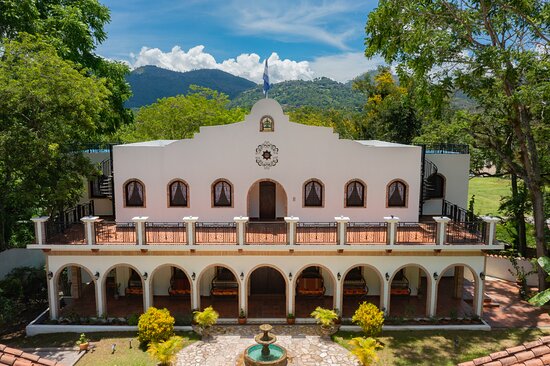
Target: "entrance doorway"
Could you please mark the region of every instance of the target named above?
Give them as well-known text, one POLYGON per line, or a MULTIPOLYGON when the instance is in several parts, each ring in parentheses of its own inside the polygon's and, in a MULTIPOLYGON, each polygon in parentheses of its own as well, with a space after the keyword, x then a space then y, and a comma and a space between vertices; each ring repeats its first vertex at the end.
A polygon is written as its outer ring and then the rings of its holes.
POLYGON ((252 272, 249 278, 248 318, 286 318, 286 283, 281 273, 277 270, 271 267, 264 266, 256 269, 252 272))
POLYGON ((266 181, 261 181, 260 186, 260 220, 276 220, 276 186, 274 182, 266 181))

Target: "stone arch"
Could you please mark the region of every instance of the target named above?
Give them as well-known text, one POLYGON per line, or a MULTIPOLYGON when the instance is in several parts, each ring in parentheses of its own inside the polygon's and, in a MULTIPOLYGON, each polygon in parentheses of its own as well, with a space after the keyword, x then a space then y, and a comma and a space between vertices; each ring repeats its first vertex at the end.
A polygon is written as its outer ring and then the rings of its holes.
MULTIPOLYGON (((463 308, 449 309, 457 311, 457 316, 465 316, 472 315, 476 313, 476 309, 475 308, 478 301, 479 293, 478 289, 482 282, 480 278, 478 273, 469 265, 465 263, 455 263, 447 266, 440 272, 439 271, 439 276, 435 283, 435 287, 436 291, 433 295, 435 297, 434 301, 435 307, 434 313, 438 316, 444 316, 446 317, 451 315, 449 310, 449 313, 442 313, 439 305, 440 295, 440 284, 443 279, 443 275, 449 270, 458 267, 462 266, 470 271, 474 280, 473 287, 473 301, 471 307, 471 311, 463 308), (471 312, 471 315, 467 313, 471 312)), ((456 274, 453 274, 453 280, 455 280, 454 278, 456 274)), ((462 284, 461 293, 464 286, 462 284)), ((464 272, 462 275, 464 279, 464 272)), ((457 304, 458 306, 463 304, 457 304)))
POLYGON ((242 290, 243 289, 241 284, 240 277, 237 273, 234 268, 227 264, 218 262, 209 265, 202 269, 202 270, 197 277, 195 287, 197 291, 196 297, 197 301, 197 306, 199 309, 203 309, 211 304, 220 314, 220 317, 225 318, 237 318, 239 311, 239 307, 242 290), (206 298, 202 300, 201 284, 207 272, 213 268, 217 267, 223 267, 229 270, 233 275, 237 284, 237 295, 235 300, 228 297, 212 298, 212 296, 203 296, 206 298), (231 309, 227 304, 233 303, 231 302, 235 302, 235 308, 231 309), (215 305, 222 305, 218 306, 215 305))
MULTIPOLYGON (((149 291, 152 301, 152 306, 159 308, 168 308, 173 316, 175 314, 179 316, 187 315, 191 312, 192 306, 193 291, 194 291, 192 278, 182 266, 171 262, 172 263, 165 263, 157 266, 150 274, 149 291), (183 295, 165 296, 167 295, 155 295, 154 286, 155 275, 162 269, 167 267, 180 269, 183 272, 188 282, 190 293, 183 295)), ((170 282, 166 285, 170 288, 170 282)))
MULTIPOLYGON (((136 312, 145 312, 146 302, 147 304, 146 293, 147 295, 146 287, 146 283, 141 272, 134 265, 127 263, 118 263, 111 266, 104 272, 102 279, 103 297, 105 313, 109 316, 113 315, 118 316, 126 316, 136 312), (140 278, 143 292, 141 298, 142 306, 140 311, 133 300, 126 298, 126 294, 123 296, 125 301, 120 301, 120 305, 126 308, 119 312, 117 308, 113 313, 113 309, 109 309, 109 299, 107 295, 108 288, 107 283, 108 274, 118 267, 124 267, 129 268, 136 272, 139 277, 140 278)), ((114 292, 120 292, 118 289, 118 284, 115 280, 114 288, 114 292)))
MULTIPOLYGON (((363 262, 359 262, 351 266, 344 271, 339 282, 340 292, 340 302, 342 305, 341 313, 342 311, 342 317, 351 317, 351 311, 344 311, 344 309, 348 310, 345 306, 344 288, 344 284, 346 277, 352 269, 359 267, 364 267, 372 270, 375 274, 378 280, 380 287, 380 292, 378 296, 378 304, 374 303, 382 310, 382 306, 385 288, 385 284, 384 279, 381 273, 378 268, 371 264, 368 264, 363 262)), ((357 305, 363 301, 374 302, 369 300, 369 298, 377 295, 367 295, 367 296, 357 299, 358 304, 357 305)))
MULTIPOLYGON (((269 178, 262 178, 258 179, 251 184, 247 192, 246 200, 247 204, 247 216, 252 218, 251 212, 253 212, 251 198, 251 194, 254 188, 262 182, 270 182, 275 184, 276 188, 279 187, 284 195, 284 204, 282 208, 281 207, 282 213, 282 217, 288 216, 288 195, 283 185, 279 181, 269 178)), ((277 201, 276 204, 276 216, 278 216, 277 213, 277 201)), ((259 215, 259 206, 258 208, 258 217, 259 215)), ((258 199, 258 206, 259 204, 259 197, 258 199)))
MULTIPOLYGON (((54 294, 58 309, 60 310, 60 315, 62 310, 60 305, 61 301, 59 297, 60 290, 59 287, 59 283, 61 275, 65 269, 72 267, 77 267, 81 270, 83 269, 89 276, 91 280, 87 287, 91 284, 93 287, 89 289, 81 289, 82 282, 75 286, 71 286, 71 293, 72 303, 67 306, 66 312, 73 313, 83 316, 98 316, 99 302, 98 303, 97 289, 98 285, 94 273, 87 267, 81 264, 71 262, 60 266, 53 275, 52 279, 54 286, 54 294), (90 299, 91 295, 96 300, 92 302, 96 305, 93 310, 85 308, 90 304, 90 299), (77 294, 73 294, 73 291, 78 288, 79 289, 77 294)), ((77 278, 81 278, 81 275, 77 275, 77 278)))
MULTIPOLYGON (((304 270, 310 267, 320 267, 329 274, 329 277, 332 282, 333 293, 332 298, 330 303, 324 299, 328 296, 324 295, 322 301, 318 301, 320 304, 315 304, 316 300, 321 300, 320 297, 313 297, 311 303, 315 305, 327 308, 335 309, 336 307, 337 291, 338 283, 335 277, 330 268, 324 265, 317 263, 309 264, 303 266, 295 273, 294 278, 295 278, 294 285, 296 287, 298 279, 304 270)), ((292 299, 292 307, 297 318, 298 317, 309 317, 309 315, 314 308, 309 311, 304 312, 306 315, 299 313, 298 305, 296 302, 297 292, 296 294, 296 289, 293 290, 294 295, 292 299)), ((303 304, 298 304, 301 305, 303 308, 303 304)))
MULTIPOLYGON (((285 290, 284 303, 281 305, 285 312, 281 312, 279 308, 275 317, 286 317, 288 310, 288 302, 290 287, 290 282, 287 275, 278 267, 272 264, 263 263, 255 266, 248 271, 245 276, 244 287, 246 290, 245 297, 245 301, 246 307, 248 314, 254 317, 254 314, 250 314, 250 289, 251 277, 254 272, 260 268, 265 267, 270 268, 274 270, 282 277, 285 284, 285 290)), ((280 303, 278 307, 281 307, 280 303)), ((256 317, 261 317, 260 315, 256 317)), ((252 304, 253 306, 256 304, 252 304)))
MULTIPOLYGON (((432 284, 433 279, 431 274, 423 265, 415 263, 408 263, 399 267, 391 274, 388 284, 387 291, 390 292, 388 298, 388 302, 387 306, 386 313, 391 316, 392 314, 391 310, 392 304, 392 299, 391 290, 392 284, 397 273, 404 269, 408 267, 417 267, 425 273, 426 277, 426 291, 424 295, 425 307, 425 311, 424 316, 429 316, 429 312, 430 300, 433 295, 431 290, 432 284)), ((419 280, 421 281, 421 277, 419 280)))

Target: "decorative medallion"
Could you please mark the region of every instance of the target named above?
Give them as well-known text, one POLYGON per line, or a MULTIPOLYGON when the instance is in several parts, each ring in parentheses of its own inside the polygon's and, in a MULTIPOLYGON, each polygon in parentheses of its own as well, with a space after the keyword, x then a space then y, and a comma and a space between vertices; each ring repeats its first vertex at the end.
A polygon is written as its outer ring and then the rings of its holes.
POLYGON ((259 166, 263 166, 266 170, 274 166, 278 163, 278 148, 274 145, 267 141, 266 140, 263 144, 259 145, 256 149, 256 162, 259 166))
POLYGON ((260 122, 260 132, 273 132, 274 130, 274 121, 272 117, 268 115, 264 115, 266 116, 261 117, 260 122))

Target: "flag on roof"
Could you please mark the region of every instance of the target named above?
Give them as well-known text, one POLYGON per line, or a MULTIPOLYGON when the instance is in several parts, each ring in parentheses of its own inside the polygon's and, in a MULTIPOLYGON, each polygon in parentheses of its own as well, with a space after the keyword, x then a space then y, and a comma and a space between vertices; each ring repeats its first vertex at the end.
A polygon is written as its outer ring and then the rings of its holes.
POLYGON ((268 60, 266 57, 264 70, 263 77, 263 91, 267 99, 268 94, 268 90, 272 87, 271 86, 269 82, 268 65, 268 60))

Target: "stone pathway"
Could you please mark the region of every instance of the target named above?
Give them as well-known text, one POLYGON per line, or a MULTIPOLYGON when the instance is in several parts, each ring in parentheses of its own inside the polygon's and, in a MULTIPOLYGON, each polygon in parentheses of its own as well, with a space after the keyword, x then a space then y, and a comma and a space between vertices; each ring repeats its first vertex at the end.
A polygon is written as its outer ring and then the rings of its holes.
MULTIPOLYGON (((347 350, 328 339, 320 338, 316 326, 300 325, 291 326, 283 325, 274 325, 273 333, 277 338, 277 344, 286 348, 288 353, 289 365, 298 366, 358 366, 356 359, 351 357, 347 350)), ((247 325, 245 326, 219 326, 215 328, 210 339, 205 342, 199 341, 183 349, 178 356, 178 366, 229 366, 242 365, 242 355, 247 346, 255 344, 254 335, 260 333, 258 325, 247 325)))

